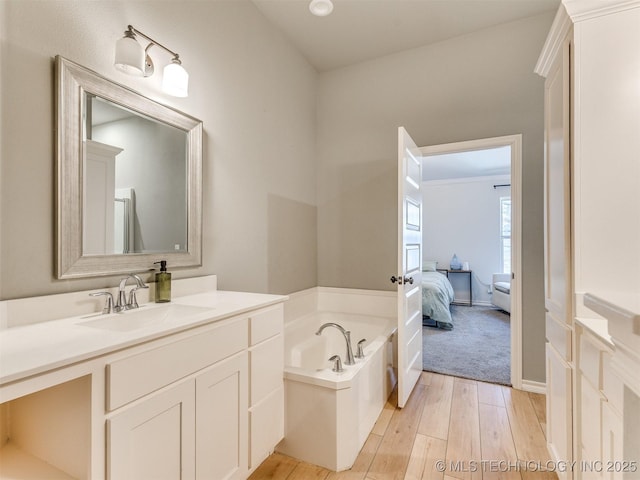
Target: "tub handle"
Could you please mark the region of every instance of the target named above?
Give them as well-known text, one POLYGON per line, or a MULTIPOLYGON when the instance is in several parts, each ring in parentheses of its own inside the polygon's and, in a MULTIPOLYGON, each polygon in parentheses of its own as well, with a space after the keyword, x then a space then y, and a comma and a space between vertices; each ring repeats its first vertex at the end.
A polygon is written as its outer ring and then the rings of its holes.
POLYGON ((366 343, 366 338, 365 340, 364 338, 357 342, 357 352, 355 356, 355 358, 361 359, 365 357, 363 350, 363 345, 365 341, 366 343))
POLYGON ((336 354, 329 358, 329 361, 333 361, 334 363, 334 367, 333 365, 332 371, 337 372, 343 372, 344 370, 342 366, 342 362, 340 356, 336 354))

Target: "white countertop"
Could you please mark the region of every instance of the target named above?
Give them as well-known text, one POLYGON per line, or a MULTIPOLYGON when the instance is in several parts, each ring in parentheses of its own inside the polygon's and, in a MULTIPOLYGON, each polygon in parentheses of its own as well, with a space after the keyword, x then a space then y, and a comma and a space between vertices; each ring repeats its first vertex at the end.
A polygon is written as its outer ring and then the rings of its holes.
POLYGON ((157 324, 150 323, 133 330, 112 330, 82 325, 87 322, 108 317, 99 313, 43 322, 35 324, 0 330, 0 386, 14 381, 86 360, 130 346, 202 325, 214 322, 255 309, 275 304, 286 300, 287 296, 221 291, 214 290, 209 292, 175 298, 170 304, 145 304, 138 309, 120 314, 124 319, 128 314, 139 311, 165 308, 169 305, 190 305, 204 308, 185 317, 157 324))
POLYGON ((596 293, 585 293, 583 300, 585 306, 606 319, 608 334, 610 335, 611 341, 617 348, 621 348, 633 355, 637 355, 640 350, 640 293, 622 292, 598 292, 596 293))
POLYGON ((594 335, 599 338, 605 343, 610 346, 614 346, 614 345, 608 331, 608 323, 606 319, 600 319, 577 317, 575 320, 594 335))
POLYGON ((587 293, 584 296, 584 302, 585 306, 611 321, 618 322, 628 322, 633 325, 634 333, 640 334, 640 294, 611 292, 587 293))

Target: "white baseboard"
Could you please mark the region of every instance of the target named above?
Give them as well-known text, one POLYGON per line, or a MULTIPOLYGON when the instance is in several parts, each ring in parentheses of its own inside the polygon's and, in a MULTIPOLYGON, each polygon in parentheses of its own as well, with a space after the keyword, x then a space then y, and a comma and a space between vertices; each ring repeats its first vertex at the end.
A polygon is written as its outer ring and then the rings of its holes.
POLYGON ((486 306, 490 307, 494 305, 489 301, 480 300, 482 301, 475 301, 474 299, 473 304, 473 306, 486 306))
POLYGON ((527 380, 523 379, 521 385, 523 391, 532 392, 530 393, 547 394, 546 383, 527 380))
MULTIPOLYGON (((487 306, 489 307, 494 306, 490 301, 486 301, 482 300, 479 301, 473 300, 473 306, 487 306)), ((454 298, 453 304, 455 304, 459 306, 468 306, 469 299, 456 299, 454 298)))

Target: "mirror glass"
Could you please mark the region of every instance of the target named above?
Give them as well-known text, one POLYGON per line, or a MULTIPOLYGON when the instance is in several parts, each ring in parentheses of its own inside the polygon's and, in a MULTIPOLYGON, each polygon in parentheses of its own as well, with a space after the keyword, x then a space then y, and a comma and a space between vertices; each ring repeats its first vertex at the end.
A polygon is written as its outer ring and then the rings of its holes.
POLYGON ((58 56, 56 60, 57 102, 57 180, 58 184, 57 227, 57 278, 71 278, 146 271, 153 268, 156 261, 167 260, 169 267, 201 266, 201 222, 202 124, 199 120, 149 99, 121 85, 112 82, 94 72, 58 56))
POLYGON ((83 255, 146 253, 165 253, 186 250, 187 228, 187 190, 186 133, 182 130, 137 113, 100 97, 85 92, 85 140, 84 173, 85 207, 83 215, 83 255))

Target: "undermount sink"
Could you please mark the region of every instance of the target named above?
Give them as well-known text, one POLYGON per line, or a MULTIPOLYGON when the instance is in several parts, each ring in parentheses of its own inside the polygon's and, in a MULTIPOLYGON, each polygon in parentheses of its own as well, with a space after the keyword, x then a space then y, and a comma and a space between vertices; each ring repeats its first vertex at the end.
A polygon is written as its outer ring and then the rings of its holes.
POLYGON ((213 310, 212 308, 175 304, 171 304, 162 306, 145 308, 144 306, 139 309, 125 311, 120 313, 105 316, 92 320, 78 323, 78 325, 105 330, 127 332, 151 326, 165 324, 186 319, 192 316, 201 314, 213 310))

